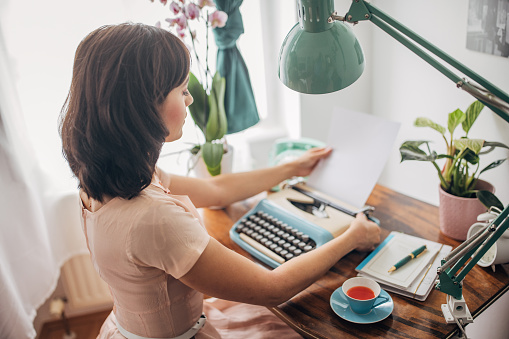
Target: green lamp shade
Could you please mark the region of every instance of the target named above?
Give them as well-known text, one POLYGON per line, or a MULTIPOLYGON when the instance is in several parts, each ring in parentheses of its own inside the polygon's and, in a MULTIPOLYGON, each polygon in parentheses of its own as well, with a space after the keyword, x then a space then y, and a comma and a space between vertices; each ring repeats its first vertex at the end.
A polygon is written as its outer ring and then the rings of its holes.
POLYGON ((306 30, 299 23, 294 26, 285 39, 280 50, 278 75, 281 81, 289 88, 302 93, 313 94, 322 94, 337 91, 345 88, 355 82, 361 75, 364 69, 364 58, 361 46, 349 27, 345 23, 337 21, 326 26, 325 30, 314 32, 306 30))

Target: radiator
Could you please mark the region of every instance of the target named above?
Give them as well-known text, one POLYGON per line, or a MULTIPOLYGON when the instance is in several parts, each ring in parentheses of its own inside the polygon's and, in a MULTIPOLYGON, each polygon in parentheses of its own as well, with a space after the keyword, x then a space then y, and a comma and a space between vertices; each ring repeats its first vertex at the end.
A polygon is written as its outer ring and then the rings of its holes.
POLYGON ((111 309, 113 304, 108 286, 99 276, 95 270, 88 254, 84 254, 73 257, 64 264, 61 271, 61 276, 63 288, 68 301, 66 313, 70 316, 91 313, 111 309))

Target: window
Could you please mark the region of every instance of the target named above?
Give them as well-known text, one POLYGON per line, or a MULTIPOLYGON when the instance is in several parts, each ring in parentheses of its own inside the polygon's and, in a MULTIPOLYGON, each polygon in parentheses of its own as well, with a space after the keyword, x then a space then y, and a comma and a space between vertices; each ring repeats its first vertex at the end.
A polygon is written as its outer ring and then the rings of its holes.
MULTIPOLYGON (((148 0, 91 0, 84 3, 59 0, 44 2, 30 1, 10 1, 2 5, 1 26, 16 81, 16 86, 29 135, 27 135, 34 147, 41 167, 55 178, 72 177, 61 155, 61 143, 57 128, 59 115, 70 85, 74 53, 79 42, 90 32, 100 26, 128 21, 152 24, 165 18, 164 9, 156 0, 153 4, 148 0)), ((301 130, 298 124, 298 108, 288 106, 288 102, 298 104, 298 99, 287 100, 288 95, 297 96, 282 86, 277 78, 277 54, 284 36, 294 22, 295 15, 283 15, 281 8, 288 7, 287 12, 295 13, 293 1, 275 5, 271 0, 245 1, 241 7, 246 32, 240 38, 238 44, 248 66, 260 116, 263 121, 254 128, 231 136, 231 143, 247 143, 255 147, 262 136, 273 138, 288 135, 287 127, 293 134, 301 130), (286 121, 295 122, 289 128, 286 121)), ((190 116, 186 123, 183 139, 178 144, 163 148, 165 152, 186 148, 199 137, 190 116)), ((215 51, 210 56, 215 60, 215 51)))

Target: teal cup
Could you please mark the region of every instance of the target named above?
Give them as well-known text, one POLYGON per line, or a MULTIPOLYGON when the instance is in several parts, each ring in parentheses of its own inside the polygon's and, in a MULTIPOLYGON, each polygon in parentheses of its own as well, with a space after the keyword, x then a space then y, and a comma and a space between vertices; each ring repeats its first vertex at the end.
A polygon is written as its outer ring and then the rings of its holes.
POLYGON ((342 286, 343 293, 344 293, 352 311, 358 314, 367 314, 371 312, 371 310, 380 305, 389 301, 388 297, 380 295, 381 291, 380 285, 372 279, 363 277, 355 277, 347 280, 342 286))

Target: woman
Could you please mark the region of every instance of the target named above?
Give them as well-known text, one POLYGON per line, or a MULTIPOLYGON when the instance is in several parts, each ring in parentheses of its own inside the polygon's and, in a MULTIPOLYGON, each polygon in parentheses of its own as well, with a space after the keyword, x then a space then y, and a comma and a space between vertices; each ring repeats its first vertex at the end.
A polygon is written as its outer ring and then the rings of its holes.
MULTIPOLYGON (((210 322, 201 317, 203 308, 203 294, 227 300, 255 305, 274 306, 285 301, 314 282, 342 257, 352 250, 370 250, 379 240, 379 227, 360 214, 344 234, 317 249, 293 259, 271 271, 226 248, 209 236, 200 221, 195 207, 225 206, 268 189, 288 178, 308 175, 319 161, 331 153, 329 148, 312 149, 295 161, 271 168, 242 173, 226 174, 207 179, 201 179, 168 175, 155 167, 163 143, 178 140, 181 136, 187 108, 194 100, 187 90, 190 61, 189 52, 180 40, 165 30, 139 24, 122 24, 102 27, 89 34, 80 44, 76 53, 70 92, 62 111, 61 132, 65 157, 79 182, 84 232, 95 268, 110 287, 114 303, 114 310, 101 330, 100 337, 119 337, 170 338, 218 338, 219 334, 210 322)), ((288 331, 283 325, 275 330, 288 331)))

